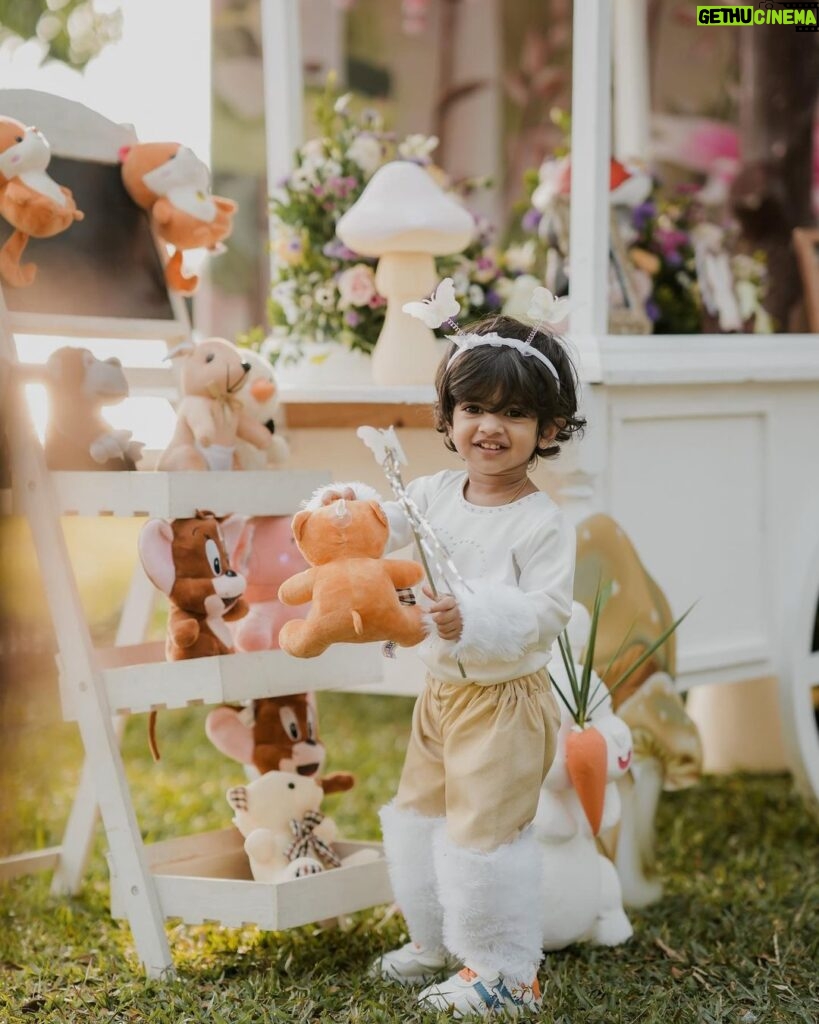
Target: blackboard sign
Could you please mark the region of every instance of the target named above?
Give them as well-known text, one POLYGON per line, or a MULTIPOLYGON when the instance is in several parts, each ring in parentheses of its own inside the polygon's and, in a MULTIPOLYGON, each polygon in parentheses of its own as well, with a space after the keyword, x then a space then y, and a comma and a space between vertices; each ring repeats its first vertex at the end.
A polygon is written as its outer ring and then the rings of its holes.
MULTIPOLYGON (((33 313, 72 317, 120 318, 146 320, 176 320, 176 315, 167 293, 162 264, 146 213, 131 200, 122 184, 119 164, 97 162, 53 155, 47 171, 58 184, 69 188, 85 217, 60 234, 46 239, 30 238, 21 262, 34 261, 38 267, 36 279, 30 287, 16 288, 1 282, 6 305, 11 313, 33 313)), ((13 228, 0 217, 0 246, 9 238, 13 228)))

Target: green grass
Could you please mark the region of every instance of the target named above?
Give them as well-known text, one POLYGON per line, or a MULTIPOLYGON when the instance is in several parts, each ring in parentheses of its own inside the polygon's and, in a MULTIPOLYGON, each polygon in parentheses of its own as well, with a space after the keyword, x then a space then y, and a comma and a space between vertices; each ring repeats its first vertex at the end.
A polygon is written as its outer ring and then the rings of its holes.
MULTIPOLYGON (((541 972, 546 988, 543 1019, 561 1024, 635 1022, 816 1022, 819 1017, 819 830, 784 777, 711 777, 695 790, 664 796, 660 820, 660 869, 668 890, 661 904, 633 915, 636 938, 616 951, 579 947, 549 956, 541 972)), ((341 928, 309 927, 282 933, 209 927, 168 927, 179 978, 172 982, 146 981, 139 971, 128 928, 109 919, 101 835, 87 883, 77 899, 52 898, 45 875, 22 879, 0 890, 0 1020, 7 1022, 221 1022, 416 1021, 437 1019, 416 1010, 410 993, 365 978, 366 967, 376 952, 405 940, 402 918, 379 909, 356 915, 341 928)), ((143 831, 148 840, 226 825, 231 817, 223 792, 241 776, 202 736, 203 709, 160 713, 161 764, 154 766, 146 750, 144 717, 129 722, 124 755, 143 831)), ((360 781, 354 791, 327 799, 327 806, 347 835, 377 836, 377 808, 395 789, 412 706, 405 699, 326 694, 321 697, 322 730, 332 757, 329 769, 354 768, 360 781)), ((23 718, 16 729, 28 771, 6 766, 4 790, 18 793, 14 848, 58 841, 81 753, 74 729, 61 723, 43 727, 23 718), (49 766, 40 776, 30 769, 36 764, 49 766)))
MULTIPOLYGON (((663 797, 659 822, 659 867, 667 893, 656 907, 632 914, 635 939, 616 950, 576 947, 547 957, 540 976, 546 987, 542 1019, 557 1024, 815 1024, 819 1019, 819 825, 810 817, 785 776, 708 778, 697 788, 663 797)), ((0 886, 0 1023, 9 1024, 100 1022, 153 1024, 434 1021, 436 1016, 417 1012, 411 993, 366 978, 368 962, 380 951, 406 940, 402 918, 381 908, 355 915, 340 928, 309 927, 280 933, 210 927, 168 926, 178 977, 172 982, 145 981, 138 964, 128 928, 108 916, 104 839, 100 829, 87 881, 77 898, 52 898, 45 874, 0 886)), ((40 661, 29 671, 22 662, 0 693, 0 855, 59 842, 83 755, 75 727, 61 722, 55 687, 40 661)), ((129 721, 123 753, 143 835, 149 841, 228 825, 231 815, 223 793, 243 778, 240 770, 210 747, 203 733, 204 708, 159 713, 160 765, 153 765, 147 749, 145 716, 129 721)), ((353 791, 329 798, 325 805, 346 835, 370 839, 378 836, 377 808, 394 793, 409 729, 411 702, 404 699, 321 694, 321 729, 331 756, 328 770, 354 770, 359 782, 353 791)), ((135 530, 98 519, 92 529, 80 521, 68 525, 70 543, 86 550, 91 538, 98 558, 84 569, 83 596, 97 636, 111 638, 133 550, 135 530)), ((15 523, 0 532, 0 562, 30 567, 31 552, 15 523)), ((4 611, 36 623, 43 599, 30 575, 4 611)))

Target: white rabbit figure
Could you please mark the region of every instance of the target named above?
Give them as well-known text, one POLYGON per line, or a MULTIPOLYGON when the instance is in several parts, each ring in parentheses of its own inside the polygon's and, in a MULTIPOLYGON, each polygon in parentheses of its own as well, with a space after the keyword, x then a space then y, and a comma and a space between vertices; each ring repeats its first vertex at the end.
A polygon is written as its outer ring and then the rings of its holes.
MULTIPOLYGON (((621 886, 616 870, 611 861, 600 853, 587 818, 569 778, 566 763, 566 739, 575 722, 563 701, 557 696, 562 715, 555 758, 541 790, 540 800, 533 827, 542 845, 545 897, 543 912, 543 949, 554 950, 582 941, 611 946, 626 942, 634 932, 623 908, 621 886)), ((610 828, 619 821, 621 806, 616 781, 628 771, 632 756, 631 735, 627 725, 614 715, 606 687, 593 672, 589 707, 602 700, 590 719, 607 742, 608 768, 601 831, 610 828)), ((568 634, 575 656, 581 652, 588 637, 588 614, 582 606, 575 604, 568 634)), ((559 651, 555 649, 549 668, 557 690, 572 704, 572 692, 559 651)))

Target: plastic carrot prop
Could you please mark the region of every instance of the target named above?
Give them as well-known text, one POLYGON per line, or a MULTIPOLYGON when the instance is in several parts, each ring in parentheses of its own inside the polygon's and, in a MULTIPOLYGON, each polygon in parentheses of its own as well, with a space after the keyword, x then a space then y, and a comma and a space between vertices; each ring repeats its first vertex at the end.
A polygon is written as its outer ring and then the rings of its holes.
POLYGON ((574 725, 566 740, 566 765, 568 774, 594 835, 598 834, 601 825, 607 779, 607 745, 603 736, 595 726, 588 724, 584 727, 574 725))
MULTIPOLYGON (((588 639, 579 679, 567 631, 557 638, 571 691, 571 702, 552 678, 554 689, 569 711, 575 723, 566 739, 566 768, 594 835, 598 833, 601 825, 607 779, 608 763, 607 747, 605 739, 592 723, 593 714, 619 686, 663 644, 690 612, 690 608, 660 635, 611 687, 607 688, 598 681, 592 691, 592 674, 599 617, 603 606, 610 592, 610 586, 597 588, 592 612, 588 639), (598 697, 597 689, 602 687, 603 695, 598 697)), ((621 645, 621 649, 626 644, 627 636, 621 645)))

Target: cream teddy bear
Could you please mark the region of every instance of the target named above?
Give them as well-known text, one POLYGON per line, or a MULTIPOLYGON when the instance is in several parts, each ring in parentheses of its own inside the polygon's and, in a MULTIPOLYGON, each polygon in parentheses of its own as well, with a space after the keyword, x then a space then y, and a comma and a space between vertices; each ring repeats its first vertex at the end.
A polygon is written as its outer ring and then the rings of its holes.
POLYGON ((177 408, 177 424, 171 442, 159 458, 157 469, 162 471, 189 470, 230 470, 237 465, 235 450, 238 439, 244 439, 261 450, 267 450, 274 440, 268 430, 245 412, 237 395, 245 384, 250 367, 241 351, 224 339, 212 338, 194 345, 185 343, 168 355, 181 361, 180 391, 183 397, 177 408))
POLYGON ((270 771, 248 784, 234 787, 227 791, 227 800, 235 812, 233 822, 245 838, 244 848, 248 856, 253 877, 257 881, 269 883, 285 881, 318 873, 328 868, 367 863, 380 857, 376 849, 363 849, 341 858, 331 845, 339 834, 334 820, 324 816, 319 810, 324 793, 322 786, 314 777, 279 771, 270 771))

